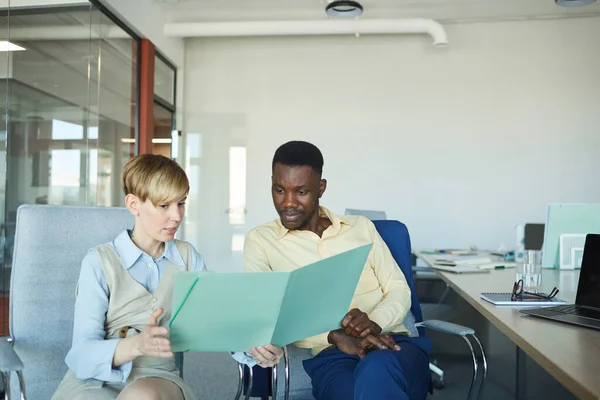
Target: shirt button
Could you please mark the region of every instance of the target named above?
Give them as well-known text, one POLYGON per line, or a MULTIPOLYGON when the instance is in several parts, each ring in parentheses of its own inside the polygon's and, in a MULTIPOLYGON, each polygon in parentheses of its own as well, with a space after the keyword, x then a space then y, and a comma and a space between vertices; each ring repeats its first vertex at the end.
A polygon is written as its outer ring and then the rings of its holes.
POLYGON ((156 303, 157 299, 155 298, 153 298, 152 301, 154 303, 156 303))

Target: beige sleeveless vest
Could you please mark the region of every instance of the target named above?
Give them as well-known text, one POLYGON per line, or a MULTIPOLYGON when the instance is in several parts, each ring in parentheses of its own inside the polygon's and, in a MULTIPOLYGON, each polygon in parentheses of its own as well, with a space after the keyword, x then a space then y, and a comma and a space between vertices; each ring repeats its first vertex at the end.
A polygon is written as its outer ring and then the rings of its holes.
POLYGON ((158 325, 167 326, 171 316, 171 307, 174 276, 175 272, 189 270, 191 254, 188 242, 175 241, 175 243, 187 267, 178 266, 169 262, 167 267, 154 293, 148 292, 141 284, 137 282, 123 266, 119 257, 115 250, 108 244, 98 246, 94 249, 99 253, 109 293, 109 299, 108 310, 105 323, 106 338, 118 338, 119 330, 126 325, 141 331, 145 327, 152 312, 162 307, 164 311, 158 325))
MULTIPOLYGON (((141 284, 137 282, 123 266, 118 254, 110 244, 104 244, 91 249, 98 252, 101 262, 109 293, 109 301, 107 314, 105 322, 106 339, 119 338, 120 330, 124 327, 130 327, 127 336, 131 336, 144 329, 152 312, 162 307, 164 311, 158 324, 167 328, 171 317, 171 307, 174 278, 175 272, 189 270, 191 265, 191 249, 189 243, 176 240, 175 243, 185 264, 185 267, 169 263, 154 293, 148 292, 141 284)), ((167 359, 146 356, 142 356, 133 361, 132 369, 127 381, 128 384, 140 378, 157 377, 164 378, 178 385, 181 389, 185 400, 193 400, 195 397, 190 387, 181 379, 173 358, 167 359)), ((92 382, 96 380, 81 381, 77 379, 73 373, 69 371, 52 399, 75 398, 95 399, 117 398, 110 394, 115 386, 122 386, 120 391, 126 384, 107 384, 103 387, 92 382), (93 386, 98 389, 90 391, 93 386)))
MULTIPOLYGON (((119 257, 113 247, 107 244, 101 245, 95 248, 99 253, 109 293, 109 304, 105 323, 106 339, 119 337, 119 332, 123 327, 128 326, 140 331, 144 329, 152 312, 160 308, 165 309, 159 320, 159 325, 168 327, 171 315, 174 276, 177 271, 189 270, 191 263, 191 251, 189 243, 180 241, 174 241, 185 263, 185 267, 175 265, 169 262, 157 287, 153 294, 147 291, 141 284, 137 282, 123 266, 119 257)), ((173 358, 167 359, 143 356, 133 361, 133 365, 129 380, 132 381, 141 377, 158 376, 171 380, 174 376, 179 380, 179 372, 175 365, 173 358), (163 371, 168 373, 167 377, 162 375, 163 371)), ((135 333, 130 329, 129 334, 135 333)))

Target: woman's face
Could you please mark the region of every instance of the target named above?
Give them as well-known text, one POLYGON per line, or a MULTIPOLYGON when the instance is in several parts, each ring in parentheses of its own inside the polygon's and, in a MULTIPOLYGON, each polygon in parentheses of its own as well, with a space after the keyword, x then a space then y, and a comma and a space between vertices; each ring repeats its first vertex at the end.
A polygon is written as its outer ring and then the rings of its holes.
POLYGON ((155 206, 149 199, 142 203, 138 201, 139 205, 138 210, 136 229, 136 236, 143 234, 154 240, 162 242, 167 242, 173 240, 183 218, 185 210, 185 203, 186 197, 177 201, 159 203, 155 206))

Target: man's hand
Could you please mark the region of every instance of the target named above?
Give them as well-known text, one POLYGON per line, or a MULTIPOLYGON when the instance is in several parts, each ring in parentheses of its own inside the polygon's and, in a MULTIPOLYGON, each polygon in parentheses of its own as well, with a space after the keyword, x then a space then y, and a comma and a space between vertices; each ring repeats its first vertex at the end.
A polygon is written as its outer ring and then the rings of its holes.
POLYGON ((329 332, 328 339, 329 343, 333 344, 346 354, 354 355, 358 355, 361 359, 365 357, 367 350, 374 349, 387 349, 400 350, 400 346, 398 346, 390 335, 375 336, 370 334, 363 338, 358 338, 347 335, 343 329, 329 332))
POLYGON ((134 337, 137 341, 137 347, 138 355, 143 355, 162 358, 168 358, 173 357, 170 340, 164 337, 168 335, 168 329, 160 326, 158 326, 158 319, 164 310, 161 308, 152 313, 148 322, 144 330, 134 337))
POLYGON ((274 366, 278 364, 280 360, 283 355, 283 350, 280 348, 271 344, 266 345, 268 346, 261 346, 254 348, 250 351, 250 354, 259 366, 265 368, 274 366))
POLYGON ((364 338, 371 334, 376 336, 381 333, 382 329, 378 324, 370 320, 367 314, 356 308, 354 308, 348 312, 341 322, 341 325, 345 332, 348 336, 364 338))

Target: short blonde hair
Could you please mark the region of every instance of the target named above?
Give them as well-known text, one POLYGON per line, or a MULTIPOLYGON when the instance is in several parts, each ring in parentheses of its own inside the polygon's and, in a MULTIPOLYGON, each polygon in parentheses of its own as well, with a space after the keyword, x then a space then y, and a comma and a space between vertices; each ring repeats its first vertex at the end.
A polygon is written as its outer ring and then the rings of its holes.
POLYGON ((148 198, 155 206, 161 203, 181 200, 189 193, 189 181, 185 172, 175 161, 162 155, 146 154, 142 154, 129 159, 124 166, 121 177, 122 188, 125 195, 132 194, 136 196, 144 203, 148 198))

